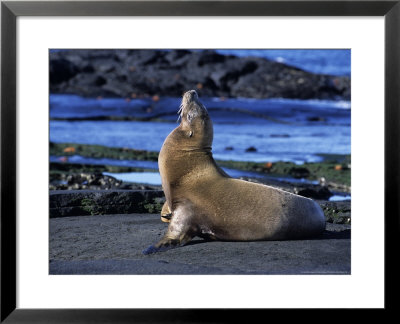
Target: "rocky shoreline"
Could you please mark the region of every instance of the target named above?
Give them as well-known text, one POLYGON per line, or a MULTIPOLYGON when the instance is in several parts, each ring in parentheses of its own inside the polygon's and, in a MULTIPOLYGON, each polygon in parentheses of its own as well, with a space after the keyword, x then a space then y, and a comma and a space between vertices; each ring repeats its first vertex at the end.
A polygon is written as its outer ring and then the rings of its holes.
POLYGON ((62 190, 51 190, 49 196, 50 206, 50 218, 75 216, 102 215, 142 213, 160 213, 165 200, 164 194, 162 190, 70 190, 66 191, 62 190))
MULTIPOLYGON (((50 218, 77 216, 85 216, 123 214, 142 213, 160 213, 165 200, 164 194, 162 190, 152 189, 154 190, 55 190, 51 190, 49 194, 49 214, 50 218)), ((325 214, 327 222, 338 224, 351 224, 351 201, 333 201, 317 200, 325 214)))
MULTIPOLYGON (((145 151, 126 148, 106 147, 107 146, 70 143, 50 143, 50 155, 60 157, 60 163, 50 163, 50 185, 54 185, 51 189, 90 189, 89 187, 83 188, 64 187, 56 185, 59 180, 68 181, 67 176, 73 174, 78 175, 83 173, 88 174, 97 174, 97 179, 102 172, 131 172, 158 171, 143 168, 123 167, 107 165, 93 165, 68 163, 69 156, 78 155, 90 158, 107 158, 117 160, 128 160, 151 161, 156 162, 158 158, 158 152, 145 151)), ((224 161, 216 160, 217 164, 223 167, 239 170, 255 172, 270 178, 277 177, 291 177, 297 179, 317 180, 321 187, 325 187, 333 191, 347 193, 351 192, 351 155, 324 155, 324 162, 310 163, 306 163, 300 166, 290 162, 284 162, 266 163, 243 161, 224 161)), ((75 181, 70 180, 70 185, 80 181, 77 175, 75 181)), ((271 183, 263 183, 274 185, 283 181, 274 182, 272 178, 271 183)), ((118 185, 109 188, 113 188, 117 189, 118 185)), ((309 196, 313 199, 319 197, 309 196)), ((82 182, 86 181, 81 177, 82 182)), ((85 177, 90 177, 90 175, 85 175, 85 177)), ((253 179, 255 182, 260 180, 253 179)))
POLYGON ((188 89, 196 89, 201 97, 207 97, 287 98, 312 99, 350 100, 350 76, 333 76, 310 73, 297 68, 258 57, 239 57, 219 54, 211 50, 198 51, 178 50, 110 50, 66 50, 50 52, 50 93, 73 94, 88 97, 119 97, 128 100, 146 97, 150 97, 155 101, 159 100, 160 96, 173 96, 178 97, 188 89))
MULTIPOLYGON (((159 213, 165 200, 161 186, 124 182, 113 177, 112 173, 141 172, 157 172, 156 169, 110 165, 69 163, 68 158, 73 155, 79 155, 92 158, 107 158, 117 160, 139 160, 156 162, 158 153, 122 148, 109 148, 104 146, 66 143, 50 143, 50 154, 60 158, 60 162, 50 162, 50 218, 58 217, 92 215, 142 213, 159 213), (109 172, 108 176, 102 173, 109 172)), ((296 194, 317 200, 324 210, 328 222, 344 224, 350 224, 351 216, 350 201, 333 202, 328 199, 334 195, 347 195, 351 192, 350 181, 350 156, 337 156, 325 156, 325 161, 318 163, 309 163, 299 166, 288 162, 264 163, 229 161, 216 161, 222 166, 238 170, 251 171, 264 176, 260 178, 240 176, 242 180, 260 183, 278 188, 296 194), (315 179, 319 181, 293 181, 297 179, 315 179)))

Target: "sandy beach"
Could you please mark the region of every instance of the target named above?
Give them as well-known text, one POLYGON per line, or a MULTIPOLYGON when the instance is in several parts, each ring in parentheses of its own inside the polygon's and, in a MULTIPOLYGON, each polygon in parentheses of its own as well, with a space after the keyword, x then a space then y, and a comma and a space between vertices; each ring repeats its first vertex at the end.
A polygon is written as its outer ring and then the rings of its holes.
POLYGON ((49 274, 350 274, 350 225, 327 223, 327 228, 321 237, 310 240, 242 242, 209 242, 196 238, 185 246, 151 255, 143 255, 142 251, 155 242, 164 234, 167 224, 161 222, 158 214, 119 214, 115 215, 81 216, 56 218, 50 219, 49 274))

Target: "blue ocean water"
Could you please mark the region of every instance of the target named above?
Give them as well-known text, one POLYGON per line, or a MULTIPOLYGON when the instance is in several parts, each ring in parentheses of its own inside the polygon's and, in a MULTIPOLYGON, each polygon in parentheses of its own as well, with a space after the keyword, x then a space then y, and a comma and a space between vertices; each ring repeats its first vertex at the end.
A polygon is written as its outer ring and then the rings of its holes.
POLYGON ((300 68, 307 71, 315 73, 334 75, 351 75, 351 49, 219 49, 217 52, 228 55, 243 56, 252 56, 263 57, 275 61, 300 68))
MULTIPOLYGON (((235 99, 223 100, 212 98, 202 98, 213 121, 214 129, 213 154, 216 159, 227 160, 266 162, 287 161, 298 163, 322 161, 321 153, 350 154, 351 114, 350 103, 333 101, 274 99, 235 99), (248 151, 252 146, 256 150, 248 151)), ((148 100, 132 100, 128 103, 121 99, 106 99, 100 100, 61 95, 50 95, 50 117, 85 118, 99 116, 161 117, 165 122, 146 121, 116 121, 106 120, 102 121, 84 120, 80 121, 50 120, 50 141, 103 145, 113 147, 124 147, 154 151, 159 151, 166 136, 177 126, 177 110, 179 106, 180 98, 164 98, 155 104, 148 100)))

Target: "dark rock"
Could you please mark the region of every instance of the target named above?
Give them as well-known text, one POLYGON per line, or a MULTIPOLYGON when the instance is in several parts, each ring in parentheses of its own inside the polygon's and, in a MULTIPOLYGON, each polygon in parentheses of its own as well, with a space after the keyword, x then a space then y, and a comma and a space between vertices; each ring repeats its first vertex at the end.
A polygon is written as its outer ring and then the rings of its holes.
POLYGON ((95 80, 95 85, 100 87, 106 84, 107 82, 107 81, 104 77, 100 76, 97 76, 95 80))
POLYGON ((325 187, 324 187, 317 189, 307 188, 299 190, 296 193, 299 195, 306 197, 315 199, 326 200, 333 196, 333 193, 329 191, 329 189, 325 187))
POLYGON ((197 89, 201 96, 269 98, 274 97, 309 99, 313 98, 350 100, 350 77, 343 77, 313 74, 296 68, 262 58, 252 57, 238 57, 219 54, 211 50, 202 51, 174 50, 169 51, 153 50, 66 50, 50 53, 50 89, 52 93, 71 93, 84 96, 123 97, 129 97, 133 94, 148 96, 180 96, 188 89, 197 89))
POLYGON ((310 171, 306 168, 302 167, 293 167, 289 170, 289 174, 293 177, 297 179, 306 178, 310 175, 310 171))
POLYGON ((323 117, 313 116, 312 117, 308 117, 307 120, 313 122, 323 122, 327 120, 323 117))
POLYGON ((255 147, 251 146, 249 147, 244 151, 249 152, 256 152, 257 150, 255 147))
POLYGON ((61 58, 62 59, 57 59, 52 61, 50 65, 50 83, 55 85, 67 81, 73 77, 77 74, 78 74, 79 70, 77 66, 67 59, 61 58))
POLYGON ((169 52, 165 55, 165 59, 172 64, 176 64, 176 61, 181 59, 185 56, 190 54, 191 52, 187 50, 182 50, 178 49, 178 50, 171 51, 169 52))
POLYGON ((227 146, 229 147, 225 147, 225 150, 230 151, 234 150, 235 149, 231 146, 227 146))
MULTIPOLYGON (((93 172, 68 173, 52 174, 49 187, 50 190, 78 190, 82 189, 89 190, 111 190, 115 189, 136 190, 161 190, 161 186, 136 183, 125 183, 112 177, 113 176, 104 175, 100 172, 93 172)), ((51 164, 51 168, 62 171, 69 171, 70 166, 68 164, 56 163, 51 164)), ((77 164, 78 167, 82 165, 77 164)))
POLYGON ((165 201, 163 191, 159 190, 71 190, 67 191, 61 190, 50 191, 49 201, 50 203, 50 218, 58 217, 90 215, 113 214, 124 214, 150 212, 148 213, 160 212, 162 206, 165 201))
POLYGON ((95 71, 92 65, 89 64, 87 65, 82 68, 82 72, 87 73, 91 73, 95 72, 95 71))
POLYGON ((213 51, 207 50, 202 52, 201 53, 198 61, 198 65, 201 67, 206 64, 209 64, 222 63, 225 61, 226 57, 213 51))
MULTIPOLYGON (((67 185, 67 189, 83 189, 88 188, 105 189, 109 189, 113 188, 118 187, 122 184, 122 180, 118 180, 111 176, 104 175, 100 173, 80 173, 78 174, 69 174, 66 178, 67 185)), ((64 189, 64 186, 60 187, 64 189)))
POLYGON ((277 138, 288 138, 291 136, 288 134, 271 134, 270 137, 277 138))
POLYGON ((351 201, 341 201, 331 202, 327 201, 329 202, 321 202, 319 203, 324 212, 325 215, 328 223, 341 224, 350 224, 351 222, 351 201))

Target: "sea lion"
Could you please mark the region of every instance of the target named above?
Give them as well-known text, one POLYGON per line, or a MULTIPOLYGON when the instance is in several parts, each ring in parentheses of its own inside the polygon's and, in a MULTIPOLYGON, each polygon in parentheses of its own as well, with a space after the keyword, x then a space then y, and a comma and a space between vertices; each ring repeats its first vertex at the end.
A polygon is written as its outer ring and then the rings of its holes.
POLYGON ((249 182, 229 177, 214 161, 211 151, 213 136, 213 125, 206 108, 201 103, 195 90, 185 92, 178 114, 181 120, 180 125, 169 134, 163 144, 158 161, 166 201, 161 214, 163 221, 170 221, 165 235, 159 242, 143 251, 144 255, 186 244, 195 236, 216 240, 234 241, 285 240, 307 238, 320 234, 325 228, 325 219, 323 211, 317 203, 310 199, 268 186, 249 182))

